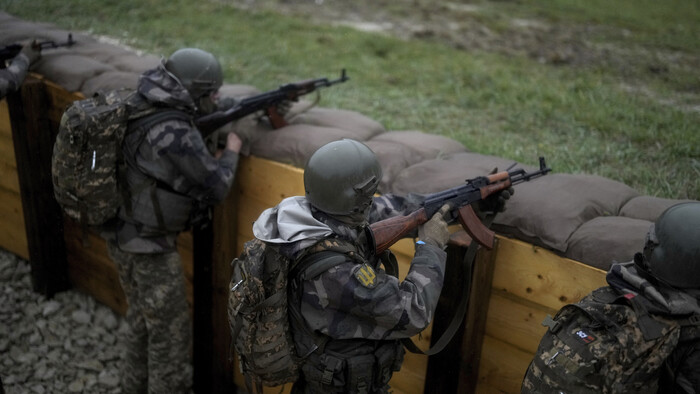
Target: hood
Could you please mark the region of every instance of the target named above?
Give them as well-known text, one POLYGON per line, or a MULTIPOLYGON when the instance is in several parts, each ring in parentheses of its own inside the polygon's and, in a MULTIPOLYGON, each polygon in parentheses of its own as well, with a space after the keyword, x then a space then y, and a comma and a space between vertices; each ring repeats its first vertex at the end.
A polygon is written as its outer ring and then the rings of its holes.
POLYGON ((179 108, 188 111, 194 111, 196 106, 189 93, 179 80, 166 70, 162 63, 158 67, 147 71, 140 75, 137 90, 142 95, 149 101, 157 105, 179 108))
POLYGON ((613 263, 607 274, 606 279, 609 285, 614 288, 623 293, 630 293, 641 296, 641 298, 646 304, 647 309, 653 313, 659 313, 675 315, 700 314, 700 290, 694 289, 677 289, 660 283, 656 284, 649 282, 638 270, 634 261, 622 263, 613 263))
POLYGON ((298 248, 305 248, 334 233, 329 226, 313 217, 310 204, 303 195, 284 199, 275 207, 265 210, 253 224, 253 232, 256 238, 269 243, 278 244, 284 244, 299 243, 298 248))

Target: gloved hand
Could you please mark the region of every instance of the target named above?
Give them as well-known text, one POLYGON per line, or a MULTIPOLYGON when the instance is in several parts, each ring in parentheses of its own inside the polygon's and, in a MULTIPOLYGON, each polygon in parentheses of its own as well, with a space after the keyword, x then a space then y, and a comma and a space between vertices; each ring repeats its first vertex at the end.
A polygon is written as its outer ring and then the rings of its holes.
POLYGON ((444 248, 449 239, 449 234, 444 217, 446 213, 450 210, 450 204, 445 204, 435 213, 431 219, 419 227, 418 232, 419 239, 427 244, 430 244, 442 249, 444 248))
POLYGON ((509 188, 493 194, 486 198, 480 201, 478 205, 478 213, 480 217, 487 212, 491 212, 496 213, 505 211, 506 207, 505 208, 506 202, 514 193, 514 187, 509 187, 509 188))
POLYGON ((31 65, 39 59, 41 55, 39 48, 34 46, 36 43, 35 39, 34 41, 24 44, 21 53, 25 55, 29 60, 29 65, 31 65))
POLYGON ((276 108, 279 115, 284 118, 288 114, 291 109, 293 105, 293 102, 289 100, 284 100, 277 104, 276 108))

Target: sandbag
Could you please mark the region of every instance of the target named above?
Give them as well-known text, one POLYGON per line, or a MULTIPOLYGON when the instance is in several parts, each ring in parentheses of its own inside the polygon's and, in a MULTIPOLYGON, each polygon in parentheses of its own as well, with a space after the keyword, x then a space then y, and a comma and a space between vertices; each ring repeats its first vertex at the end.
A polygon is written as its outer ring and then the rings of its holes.
POLYGON ((386 131, 383 125, 376 121, 358 112, 347 110, 330 108, 314 107, 295 116, 290 117, 289 122, 290 125, 304 124, 326 127, 331 127, 351 131, 354 139, 361 141, 365 141, 377 135, 386 131))
POLYGON ((450 138, 439 135, 425 133, 421 131, 409 130, 411 131, 390 131, 378 135, 371 140, 375 141, 388 142, 398 144, 405 145, 413 149, 421 160, 427 160, 446 157, 453 154, 467 152, 469 151, 459 142, 450 138))
MULTIPOLYGON (((466 152, 449 155, 443 158, 422 161, 401 171, 396 178, 391 186, 391 191, 396 194, 419 193, 432 193, 463 184, 465 180, 490 173, 493 169, 504 170, 515 162, 498 157, 466 152)), ((540 168, 526 165, 518 165, 518 168, 522 168, 529 172, 540 168)), ((375 138, 373 142, 379 140, 375 138)))
POLYGON ((44 51, 40 60, 38 61, 33 69, 64 88, 69 91, 79 91, 85 81, 98 75, 110 71, 117 71, 112 67, 87 57, 69 54, 62 54, 55 51, 44 51))
POLYGON ((264 130, 264 126, 255 135, 254 139, 251 143, 250 154, 303 168, 307 160, 316 150, 327 143, 345 138, 357 139, 353 132, 337 128, 298 124, 286 126, 275 130, 264 130))
POLYGON ((608 270, 613 262, 625 262, 631 260, 636 252, 641 252, 643 248, 647 231, 652 223, 650 221, 617 216, 601 216, 583 223, 570 237, 568 241, 568 248, 564 256, 606 271, 608 270))
POLYGON ((620 216, 621 216, 645 220, 653 222, 668 208, 674 205, 684 202, 690 202, 696 200, 680 200, 670 199, 648 196, 639 196, 632 199, 623 206, 620 211, 620 216))
POLYGON ((378 189, 378 193, 386 193, 391 190, 391 186, 394 180, 399 173, 406 168, 418 162, 420 158, 416 151, 405 145, 384 141, 369 140, 364 142, 376 155, 382 169, 382 177, 378 189))
POLYGON ((562 253, 567 251, 569 237, 584 223, 601 216, 618 216, 621 207, 633 198, 640 195, 637 191, 622 183, 598 176, 563 174, 551 174, 517 185, 515 194, 508 202, 506 211, 498 215, 495 219, 492 228, 501 233, 512 236, 531 243, 553 249, 562 253))

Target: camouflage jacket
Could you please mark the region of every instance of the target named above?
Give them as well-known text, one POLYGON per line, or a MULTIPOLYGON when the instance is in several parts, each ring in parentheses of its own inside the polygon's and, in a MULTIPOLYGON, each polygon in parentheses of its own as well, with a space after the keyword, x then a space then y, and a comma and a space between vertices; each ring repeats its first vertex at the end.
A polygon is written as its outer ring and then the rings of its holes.
MULTIPOLYGON (((353 339, 386 340, 411 337, 425 329, 432 319, 443 284, 446 254, 443 250, 427 245, 418 245, 408 273, 403 281, 387 274, 379 266, 377 259, 371 255, 360 233, 316 211, 312 213, 310 206, 304 197, 293 197, 283 201, 276 207, 265 211, 254 224, 254 235, 264 241, 280 244, 280 251, 293 257, 312 245, 325 240, 331 240, 336 237, 354 242, 364 264, 348 257, 343 262, 303 283, 301 310, 304 319, 309 327, 334 339, 353 339)), ((388 217, 407 213, 416 209, 417 199, 389 195, 375 199, 370 215, 371 221, 377 221, 388 217)))
MULTIPOLYGON (((188 226, 194 207, 212 205, 223 200, 231 187, 239 158, 236 153, 226 150, 217 160, 207 149, 200 133, 190 121, 179 119, 169 119, 152 126, 144 133, 132 133, 127 135, 123 145, 127 170, 126 177, 130 187, 132 212, 128 212, 126 207, 120 208, 117 240, 122 250, 135 253, 158 253, 175 250, 175 237, 188 226), (155 209, 150 187, 143 187, 145 178, 157 189, 157 198, 164 221, 168 224, 165 229, 155 223, 155 209)), ((195 104, 185 88, 160 66, 141 75, 139 81, 138 92, 155 107, 175 109, 191 114, 195 114, 195 104)))
MULTIPOLYGON (((655 314, 680 318, 692 315, 700 316, 700 289, 688 289, 682 290, 673 288, 662 283, 651 283, 639 272, 634 261, 622 263, 616 263, 611 266, 606 278, 610 286, 623 293, 630 293, 637 294, 647 310, 655 314)), ((685 327, 682 331, 679 343, 677 347, 664 363, 661 374, 659 388, 659 393, 700 393, 700 324, 693 327, 685 327)))
POLYGON ((0 99, 2 99, 9 93, 18 89, 22 83, 25 77, 29 67, 29 60, 25 54, 19 53, 11 62, 9 66, 4 69, 0 69, 0 99))

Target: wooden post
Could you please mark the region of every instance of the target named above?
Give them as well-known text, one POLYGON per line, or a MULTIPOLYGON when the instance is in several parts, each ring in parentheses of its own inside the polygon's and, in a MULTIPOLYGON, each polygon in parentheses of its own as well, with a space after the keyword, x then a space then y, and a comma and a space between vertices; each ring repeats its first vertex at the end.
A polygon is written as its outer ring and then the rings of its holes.
POLYGON ((44 83, 40 78, 30 74, 25 80, 19 92, 8 95, 7 100, 11 122, 14 147, 23 208, 31 268, 31 276, 34 290, 49 297, 70 287, 68 276, 63 226, 63 215, 60 207, 54 197, 51 175, 51 159, 57 130, 48 119, 49 103, 44 83))
MULTIPOLYGON (((454 312, 458 307, 465 278, 463 259, 467 249, 469 241, 465 243, 449 242, 447 249, 447 258, 445 279, 436 310, 431 337, 431 347, 440 338, 452 320, 454 312)), ((446 348, 439 353, 429 357, 424 389, 424 393, 457 393, 460 364, 460 355, 464 326, 463 322, 446 348)))
POLYGON ((207 230, 194 232, 194 339, 195 392, 216 394, 236 392, 236 387, 234 382, 233 365, 230 359, 230 346, 231 342, 227 311, 228 305, 229 284, 231 275, 231 261, 237 254, 237 210, 238 182, 235 183, 225 201, 213 208, 213 222, 207 230))
POLYGON ((211 223, 206 228, 193 230, 193 341, 194 391, 200 393, 212 393, 212 384, 214 379, 212 354, 213 350, 212 335, 212 267, 213 227, 211 223))
POLYGON ((478 381, 479 366, 484 333, 485 333, 486 321, 491 293, 496 258, 498 247, 498 240, 496 239, 494 248, 490 251, 480 247, 474 266, 472 284, 467 315, 465 322, 464 336, 460 352, 461 356, 459 384, 455 392, 464 393, 471 393, 475 392, 478 381))

